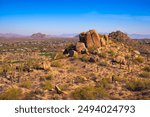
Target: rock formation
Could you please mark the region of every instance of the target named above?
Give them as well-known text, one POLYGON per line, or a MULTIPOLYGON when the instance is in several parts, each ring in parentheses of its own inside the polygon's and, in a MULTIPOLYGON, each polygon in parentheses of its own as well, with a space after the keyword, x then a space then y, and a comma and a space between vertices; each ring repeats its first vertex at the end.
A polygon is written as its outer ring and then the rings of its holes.
POLYGON ((36 34, 32 34, 31 37, 32 38, 37 39, 46 38, 46 34, 38 33, 34 33, 36 34))
POLYGON ((109 38, 112 39, 116 40, 120 42, 130 40, 130 36, 129 38, 128 35, 120 31, 115 31, 117 32, 113 32, 109 34, 109 38))
POLYGON ((88 52, 87 48, 86 48, 84 43, 82 42, 77 42, 76 47, 76 51, 79 53, 83 54, 88 53, 88 52))
POLYGON ((96 32, 96 30, 89 30, 88 32, 84 32, 79 35, 80 42, 83 42, 88 49, 93 47, 96 48, 100 47, 105 46, 107 42, 105 41, 108 41, 108 36, 104 35, 101 35, 96 32))
MULTIPOLYGON (((65 49, 64 54, 69 54, 69 57, 72 57, 75 53, 75 51, 81 54, 89 54, 89 52, 94 52, 94 51, 99 49, 99 48, 107 45, 109 39, 107 35, 102 35, 97 33, 96 30, 89 30, 88 32, 84 32, 80 33, 79 38, 79 43, 78 41, 74 47, 72 44, 71 48, 69 45, 69 47, 65 49), (69 51, 72 50, 74 51, 69 51)), ((99 53, 99 50, 98 52, 96 51, 95 53, 99 53)))

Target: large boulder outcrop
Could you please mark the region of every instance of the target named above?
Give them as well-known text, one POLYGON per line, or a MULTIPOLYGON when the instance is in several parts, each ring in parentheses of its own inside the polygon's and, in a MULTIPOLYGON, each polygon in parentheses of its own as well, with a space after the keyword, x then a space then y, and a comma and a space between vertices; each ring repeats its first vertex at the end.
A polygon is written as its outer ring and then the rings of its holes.
POLYGON ((102 35, 98 34, 96 30, 89 30, 88 32, 84 32, 79 35, 80 42, 86 43, 85 44, 85 45, 88 49, 94 47, 94 48, 98 48, 106 45, 107 42, 105 41, 108 41, 108 36, 104 35, 102 35))
POLYGON ((77 42, 76 45, 76 51, 79 53, 84 54, 88 53, 88 52, 87 48, 86 48, 84 43, 82 42, 77 42))
POLYGON ((107 35, 104 35, 98 34, 96 30, 89 30, 88 32, 84 32, 80 33, 79 38, 79 42, 77 42, 75 46, 73 45, 70 46, 65 49, 63 53, 65 54, 69 54, 70 57, 74 56, 75 54, 76 56, 76 52, 80 54, 87 54, 92 53, 97 54, 99 53, 99 49, 107 44, 109 39, 107 35))

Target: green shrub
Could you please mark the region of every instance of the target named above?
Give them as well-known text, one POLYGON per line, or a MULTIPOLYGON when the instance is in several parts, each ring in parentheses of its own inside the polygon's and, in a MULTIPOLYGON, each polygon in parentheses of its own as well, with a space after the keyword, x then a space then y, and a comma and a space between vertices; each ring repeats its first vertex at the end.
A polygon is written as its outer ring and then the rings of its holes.
POLYGON ((41 84, 42 89, 45 90, 52 90, 53 87, 50 81, 45 81, 45 82, 41 84))
POLYGON ((101 98, 107 97, 108 95, 105 89, 106 88, 100 87, 96 87, 89 85, 85 86, 83 86, 76 89, 75 90, 72 94, 74 99, 79 100, 93 100, 101 98))
POLYGON ((96 98, 95 95, 94 91, 93 86, 82 86, 84 87, 80 87, 76 89, 75 90, 73 93, 73 98, 77 100, 91 100, 96 98))
POLYGON ((22 90, 17 88, 8 88, 10 89, 6 90, 7 91, 1 94, 0 95, 0 100, 16 100, 21 99, 22 95, 22 90))
POLYGON ((145 72, 147 71, 143 72, 140 74, 140 77, 146 78, 150 78, 150 72, 145 72))
POLYGON ((141 91, 147 88, 147 85, 146 87, 145 82, 139 80, 137 81, 132 81, 127 83, 126 86, 127 89, 133 91, 141 91))
MULTIPOLYGON (((107 97, 110 95, 107 93, 105 88, 100 86, 101 87, 97 87, 95 91, 96 95, 96 99, 107 97)), ((107 84, 107 86, 108 86, 108 85, 107 84)))
POLYGON ((27 88, 31 88, 32 84, 31 81, 25 81, 21 83, 21 87, 27 88))
POLYGON ((107 56, 108 55, 104 52, 100 52, 102 53, 98 54, 99 57, 106 58, 107 56))

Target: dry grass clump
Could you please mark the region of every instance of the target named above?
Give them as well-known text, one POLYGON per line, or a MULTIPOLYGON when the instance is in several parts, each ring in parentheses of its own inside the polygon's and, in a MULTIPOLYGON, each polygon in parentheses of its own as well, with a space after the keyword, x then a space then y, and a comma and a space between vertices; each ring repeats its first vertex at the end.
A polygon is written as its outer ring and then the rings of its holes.
POLYGON ((142 57, 138 57, 134 59, 133 58, 133 63, 137 64, 142 63, 144 62, 144 58, 142 57))
POLYGON ((31 88, 32 84, 32 82, 30 81, 25 81, 21 83, 21 87, 25 88, 29 88, 27 89, 31 88))
POLYGON ((91 100, 104 98, 109 96, 107 92, 106 93, 106 89, 107 87, 108 89, 109 85, 107 80, 103 80, 103 81, 99 83, 99 84, 95 86, 89 85, 79 87, 75 89, 75 90, 72 94, 73 98, 77 100, 91 100))
POLYGON ((97 55, 102 58, 107 58, 107 56, 106 52, 102 52, 97 55))
POLYGON ((62 67, 62 65, 61 61, 57 60, 51 62, 51 67, 62 67))
POLYGON ((77 83, 83 83, 88 80, 87 79, 85 76, 79 75, 81 76, 78 76, 76 77, 74 82, 77 83))
POLYGON ((52 90, 53 87, 51 81, 46 81, 42 83, 41 86, 43 90, 52 90))

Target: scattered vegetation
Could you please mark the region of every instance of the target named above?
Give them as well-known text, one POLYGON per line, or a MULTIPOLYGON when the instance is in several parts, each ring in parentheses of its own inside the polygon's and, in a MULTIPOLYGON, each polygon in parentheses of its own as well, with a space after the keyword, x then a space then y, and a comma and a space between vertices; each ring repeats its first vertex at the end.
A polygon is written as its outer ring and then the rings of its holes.
POLYGON ((51 81, 46 81, 41 84, 42 89, 47 90, 52 90, 53 87, 51 81))
POLYGON ((98 99, 106 97, 108 97, 108 95, 105 89, 106 88, 99 86, 101 87, 95 87, 91 85, 86 85, 88 86, 83 86, 76 89, 75 90, 72 94, 73 98, 77 100, 91 100, 98 99))
POLYGON ((22 90, 18 88, 9 88, 9 89, 4 92, 5 93, 0 94, 0 100, 16 100, 21 99, 22 95, 22 90))
POLYGON ((25 81, 21 83, 21 87, 25 88, 29 88, 27 89, 31 88, 32 84, 32 82, 30 81, 25 81))
POLYGON ((144 58, 142 57, 138 57, 134 59, 133 58, 133 63, 137 64, 142 63, 144 62, 144 58))
POLYGON ((143 80, 145 81, 139 80, 136 80, 129 82, 126 84, 126 88, 129 90, 134 91, 141 91, 146 89, 150 89, 150 81, 148 80, 143 80))
POLYGON ((84 54, 83 54, 80 59, 84 62, 89 62, 90 57, 88 55, 84 54))
POLYGON ((55 60, 51 62, 51 66, 54 67, 62 67, 62 63, 58 60, 55 60))
POLYGON ((145 71, 139 74, 141 75, 138 76, 145 78, 150 78, 150 72, 145 71))
POLYGON ((147 66, 142 69, 146 72, 150 72, 150 66, 147 66))

